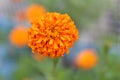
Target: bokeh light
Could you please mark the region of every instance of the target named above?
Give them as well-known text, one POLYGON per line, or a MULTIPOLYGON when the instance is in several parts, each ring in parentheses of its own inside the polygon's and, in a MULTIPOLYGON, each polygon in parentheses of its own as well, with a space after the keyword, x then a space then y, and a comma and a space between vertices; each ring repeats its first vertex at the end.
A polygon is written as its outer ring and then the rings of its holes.
POLYGON ((18 26, 13 29, 12 30, 9 35, 10 42, 14 45, 17 46, 23 46, 27 45, 28 37, 27 30, 28 29, 22 26, 18 26))
POLYGON ((38 17, 39 17, 45 13, 46 13, 46 9, 42 6, 37 4, 33 4, 29 6, 26 10, 26 15, 27 19, 31 22, 33 21, 38 17))
POLYGON ((76 56, 76 61, 75 59, 76 65, 80 68, 86 69, 90 69, 94 67, 95 67, 98 62, 98 57, 96 51, 93 49, 86 49, 82 51, 76 56))

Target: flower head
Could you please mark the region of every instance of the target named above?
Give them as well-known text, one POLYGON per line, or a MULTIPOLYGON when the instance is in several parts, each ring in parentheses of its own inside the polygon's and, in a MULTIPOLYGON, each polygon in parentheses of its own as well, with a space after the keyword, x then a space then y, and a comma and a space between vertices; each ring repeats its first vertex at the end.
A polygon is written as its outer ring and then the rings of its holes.
POLYGON ((77 66, 82 68, 85 69, 90 69, 94 67, 97 63, 97 60, 98 58, 96 53, 95 50, 91 49, 86 49, 82 51, 77 55, 76 60, 76 64, 77 66))
POLYGON ((72 47, 74 42, 78 39, 78 31, 74 23, 71 19, 67 14, 62 14, 53 12, 51 13, 47 13, 39 18, 35 21, 32 23, 32 27, 28 30, 28 41, 29 45, 32 49, 33 53, 38 53, 42 55, 47 56, 54 58, 59 57, 64 55, 64 52, 68 53, 69 52, 68 48, 72 47))
POLYGON ((32 4, 34 5, 29 6, 26 11, 26 15, 27 19, 31 22, 35 20, 37 16, 38 17, 39 17, 45 13, 46 13, 46 11, 44 7, 37 4, 32 4))
POLYGON ((16 27, 10 32, 9 38, 11 43, 17 46, 22 46, 26 45, 28 38, 27 28, 20 26, 16 27))

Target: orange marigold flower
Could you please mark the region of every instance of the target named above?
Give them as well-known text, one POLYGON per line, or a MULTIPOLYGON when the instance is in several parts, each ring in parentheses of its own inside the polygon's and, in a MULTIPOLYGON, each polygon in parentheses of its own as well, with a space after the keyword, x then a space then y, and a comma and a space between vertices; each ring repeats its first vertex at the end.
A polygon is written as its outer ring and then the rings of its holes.
POLYGON ((96 53, 95 50, 91 49, 86 49, 82 51, 77 55, 76 60, 76 64, 77 66, 82 68, 85 69, 91 69, 92 68, 97 64, 98 58, 96 53))
POLYGON ((32 27, 30 29, 29 27, 28 34, 28 43, 30 44, 28 44, 32 49, 33 53, 40 53, 41 55, 48 56, 54 58, 59 57, 64 55, 64 52, 68 53, 69 52, 68 48, 72 47, 75 40, 76 41, 78 38, 78 31, 74 23, 71 19, 67 14, 62 14, 54 12, 52 13, 47 13, 42 16, 32 23, 32 27))
POLYGON ((26 45, 28 38, 27 28, 20 26, 16 27, 10 32, 9 38, 11 43, 17 46, 22 46, 26 45))
POLYGON ((34 5, 29 6, 26 11, 26 15, 27 19, 31 22, 35 20, 37 16, 38 17, 39 17, 45 13, 46 13, 46 11, 44 7, 37 4, 32 4, 34 5))

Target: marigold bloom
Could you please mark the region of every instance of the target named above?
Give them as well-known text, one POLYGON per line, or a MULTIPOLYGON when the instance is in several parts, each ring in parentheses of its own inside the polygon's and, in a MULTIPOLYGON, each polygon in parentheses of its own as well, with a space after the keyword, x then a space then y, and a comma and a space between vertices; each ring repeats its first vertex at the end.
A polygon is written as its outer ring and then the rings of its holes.
POLYGON ((74 42, 78 39, 78 31, 74 23, 71 19, 67 14, 63 14, 52 12, 54 13, 47 13, 42 16, 32 23, 32 27, 30 29, 29 27, 28 34, 28 41, 29 45, 32 49, 33 53, 40 53, 41 55, 48 56, 54 58, 59 57, 64 55, 64 52, 68 53, 69 52, 68 48, 72 47, 74 42))
POLYGON ((29 6, 26 11, 26 15, 27 19, 31 22, 35 20, 37 16, 38 17, 39 17, 45 13, 46 13, 46 11, 44 7, 37 4, 32 4, 34 5, 29 6))
POLYGON ((84 50, 77 55, 76 60, 76 64, 79 68, 80 67, 84 69, 90 69, 94 67, 97 63, 98 58, 96 52, 92 49, 86 49, 84 50))
POLYGON ((26 45, 28 38, 27 28, 20 26, 16 27, 10 32, 9 38, 11 43, 17 46, 22 46, 26 45))

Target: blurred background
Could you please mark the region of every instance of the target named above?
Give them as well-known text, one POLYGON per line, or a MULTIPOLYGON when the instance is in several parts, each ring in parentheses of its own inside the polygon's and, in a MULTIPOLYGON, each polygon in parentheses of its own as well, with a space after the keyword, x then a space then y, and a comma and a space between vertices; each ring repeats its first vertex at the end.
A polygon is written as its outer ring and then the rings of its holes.
MULTIPOLYGON (((0 80, 120 80, 120 26, 120 0, 0 0, 0 80), (22 47, 18 45, 20 44, 15 45, 13 38, 11 40, 11 35, 17 33, 13 33, 16 27, 23 27, 27 28, 31 27, 30 21, 26 18, 28 15, 26 17, 26 12, 32 4, 37 5, 39 5, 45 8, 48 12, 52 12, 67 13, 72 19, 75 23, 77 27, 79 30, 79 38, 78 40, 70 50, 70 54, 66 55, 60 59, 56 72, 56 79, 53 79, 53 76, 51 75, 52 63, 52 59, 43 57, 44 56, 33 56, 32 53, 31 49, 26 45, 22 46, 22 47), (97 65, 93 68, 88 70, 84 70, 76 67, 75 61, 77 54, 81 53, 81 51, 91 49, 96 51, 99 61, 98 59, 97 65)), ((22 41, 23 36, 22 34, 21 34, 16 37, 22 37, 20 38, 22 41)))

